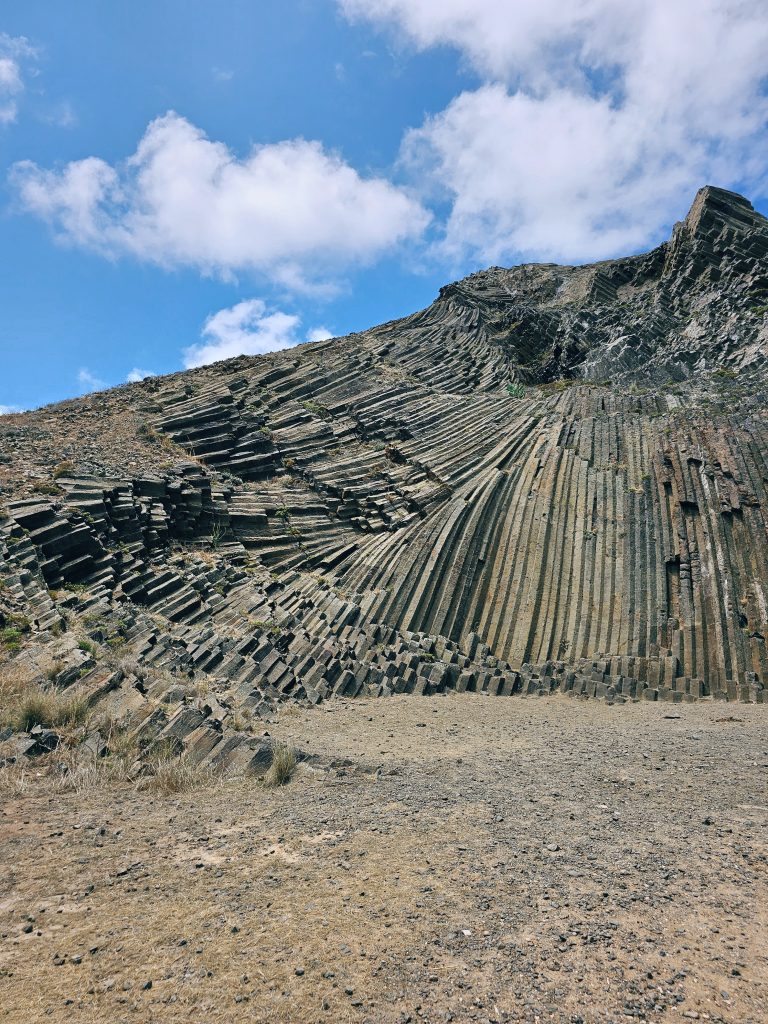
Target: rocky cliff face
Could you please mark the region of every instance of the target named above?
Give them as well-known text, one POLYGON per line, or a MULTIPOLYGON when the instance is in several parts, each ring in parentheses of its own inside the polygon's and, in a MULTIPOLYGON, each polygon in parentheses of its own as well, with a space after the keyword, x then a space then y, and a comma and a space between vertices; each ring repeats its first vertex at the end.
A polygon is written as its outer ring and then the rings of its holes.
MULTIPOLYGON (((0 628, 6 661, 108 706, 146 741, 171 736, 199 759, 249 764, 263 755, 251 725, 286 699, 317 702, 337 696, 465 689, 497 694, 561 692, 623 700, 711 697, 763 701, 768 674, 765 638, 768 627, 768 222, 738 195, 705 187, 669 241, 651 253, 582 267, 539 265, 489 269, 443 289, 429 309, 366 332, 261 358, 241 358, 0 420, 0 628)), ((40 745, 4 730, 4 744, 40 745)))

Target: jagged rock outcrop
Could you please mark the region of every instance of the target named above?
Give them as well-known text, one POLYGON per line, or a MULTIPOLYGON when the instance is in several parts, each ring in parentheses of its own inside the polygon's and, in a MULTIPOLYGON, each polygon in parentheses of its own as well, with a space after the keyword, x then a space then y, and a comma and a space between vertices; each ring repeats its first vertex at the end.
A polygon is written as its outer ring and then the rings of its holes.
POLYGON ((484 271, 443 289, 431 307, 399 322, 262 358, 244 357, 0 421, 0 623, 8 656, 34 666, 47 650, 61 667, 51 678, 114 706, 148 737, 173 737, 200 757, 247 765, 254 760, 253 716, 269 716, 280 701, 455 689, 499 694, 560 692, 622 700, 720 697, 763 702, 768 674, 768 414, 768 223, 739 195, 705 187, 669 242, 647 254, 581 267, 534 265, 484 271))

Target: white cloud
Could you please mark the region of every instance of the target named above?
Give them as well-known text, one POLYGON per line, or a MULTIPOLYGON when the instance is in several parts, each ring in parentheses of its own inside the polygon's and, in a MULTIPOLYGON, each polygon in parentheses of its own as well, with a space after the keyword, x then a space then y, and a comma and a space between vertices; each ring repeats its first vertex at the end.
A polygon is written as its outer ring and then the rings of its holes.
POLYGON ((338 0, 347 15, 393 25, 418 49, 445 44, 457 47, 486 83, 455 98, 446 109, 406 136, 402 156, 412 175, 451 203, 442 250, 456 259, 472 257, 493 261, 515 256, 576 260, 611 255, 648 244, 673 217, 684 212, 696 188, 709 182, 764 193, 768 186, 765 134, 768 124, 767 76, 768 8, 763 0, 575 0, 403 0, 338 0))
POLYGON ((134 383, 139 382, 149 377, 156 376, 153 372, 135 367, 126 375, 126 383, 134 383))
POLYGON ((78 125, 78 117, 72 104, 69 100, 63 100, 55 103, 45 112, 40 115, 42 121, 50 125, 66 129, 73 128, 78 125))
POLYGON ((111 195, 116 202, 119 196, 119 186, 116 172, 105 162, 93 157, 68 164, 61 172, 39 170, 36 166, 28 162, 17 163, 12 170, 12 175, 19 187, 25 206, 53 224, 62 240, 70 240, 89 247, 110 251, 110 235, 115 232, 100 205, 105 195, 111 195))
POLYGON ((619 5, 613 0, 571 0, 566 5, 560 0, 517 0, 513 4, 507 0, 338 0, 340 6, 350 19, 364 19, 396 27, 402 36, 421 49, 447 44, 459 48, 482 75, 500 79, 510 76, 540 74, 565 79, 580 73, 582 43, 588 39, 587 52, 598 49, 603 39, 609 40, 613 50, 617 31, 628 32, 633 16, 648 0, 629 0, 619 5))
POLYGON ((78 371, 77 378, 84 391, 88 392, 100 390, 107 387, 107 383, 92 373, 89 369, 83 367, 78 371))
POLYGON ((0 57, 0 89, 7 94, 14 94, 20 92, 23 87, 19 66, 16 61, 11 58, 7 57, 0 57))
POLYGON ((614 110, 608 101, 577 96, 567 91, 550 94, 544 102, 519 93, 511 96, 502 85, 491 85, 460 96, 441 114, 407 137, 403 150, 414 171, 435 179, 451 196, 452 204, 445 228, 443 251, 456 260, 469 253, 491 263, 519 254, 537 258, 571 260, 591 259, 641 248, 669 217, 684 213, 697 186, 708 182, 716 164, 726 166, 692 138, 686 154, 650 147, 631 120, 614 110))
POLYGON ((222 143, 210 141, 196 126, 172 112, 150 123, 133 157, 117 168, 96 157, 73 162, 58 170, 45 170, 28 161, 14 165, 11 176, 25 208, 51 223, 62 240, 115 256, 127 253, 167 267, 192 266, 206 272, 230 273, 251 268, 294 288, 349 265, 367 262, 403 240, 420 236, 429 218, 418 202, 383 178, 363 178, 337 155, 325 151, 320 143, 299 139, 255 147, 247 157, 239 159, 222 143))
POLYGON ((190 368, 241 355, 254 355, 280 350, 297 344, 303 341, 316 341, 331 337, 330 333, 323 328, 312 328, 304 338, 299 333, 300 317, 277 310, 270 310, 261 299, 249 299, 209 316, 201 331, 204 342, 186 349, 183 354, 185 367, 190 368))
POLYGON ((324 327, 318 327, 308 330, 306 340, 309 342, 317 342, 331 339, 335 336, 324 327))
POLYGON ((24 90, 23 67, 24 61, 35 56, 36 52, 24 37, 12 37, 4 33, 0 33, 0 124, 9 124, 17 119, 19 97, 24 90))
POLYGON ((0 416, 16 413, 23 411, 20 407, 13 405, 6 405, 0 404, 0 416))

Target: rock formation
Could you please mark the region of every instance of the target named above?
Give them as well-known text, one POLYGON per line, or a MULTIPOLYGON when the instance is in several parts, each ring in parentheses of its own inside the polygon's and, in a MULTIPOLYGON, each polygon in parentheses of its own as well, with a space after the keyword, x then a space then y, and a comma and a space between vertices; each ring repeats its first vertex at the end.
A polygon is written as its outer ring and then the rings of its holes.
MULTIPOLYGON (((763 702, 768 678, 768 413, 768 223, 740 196, 707 186, 667 242, 647 254, 580 267, 533 265, 485 270, 444 288, 429 309, 367 331, 263 357, 243 357, 0 420, 0 631, 7 658, 40 674, 46 662, 51 683, 108 705, 147 741, 170 736, 197 758, 247 765, 265 756, 251 724, 283 701, 456 690, 680 701, 716 697, 763 702)), ((41 739, 5 729, 0 751, 32 749, 41 739)))

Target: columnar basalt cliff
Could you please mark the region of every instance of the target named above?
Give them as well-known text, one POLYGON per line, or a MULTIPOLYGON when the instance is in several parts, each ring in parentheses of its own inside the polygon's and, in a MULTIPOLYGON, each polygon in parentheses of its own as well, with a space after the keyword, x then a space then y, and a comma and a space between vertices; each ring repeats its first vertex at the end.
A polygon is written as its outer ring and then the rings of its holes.
MULTIPOLYGON (((647 254, 580 267, 533 265, 483 271, 444 288, 429 309, 368 331, 264 357, 240 358, 0 420, 0 629, 7 659, 110 708, 147 742, 170 737, 197 759, 253 767, 266 757, 251 724, 286 699, 316 702, 340 696, 468 690, 496 695, 562 693, 621 701, 720 698, 763 702, 768 678, 768 412, 768 223, 742 197, 708 186, 666 243, 647 254)), ((5 753, 40 750, 48 735, 16 734, 9 726, 1 736, 5 753)))

